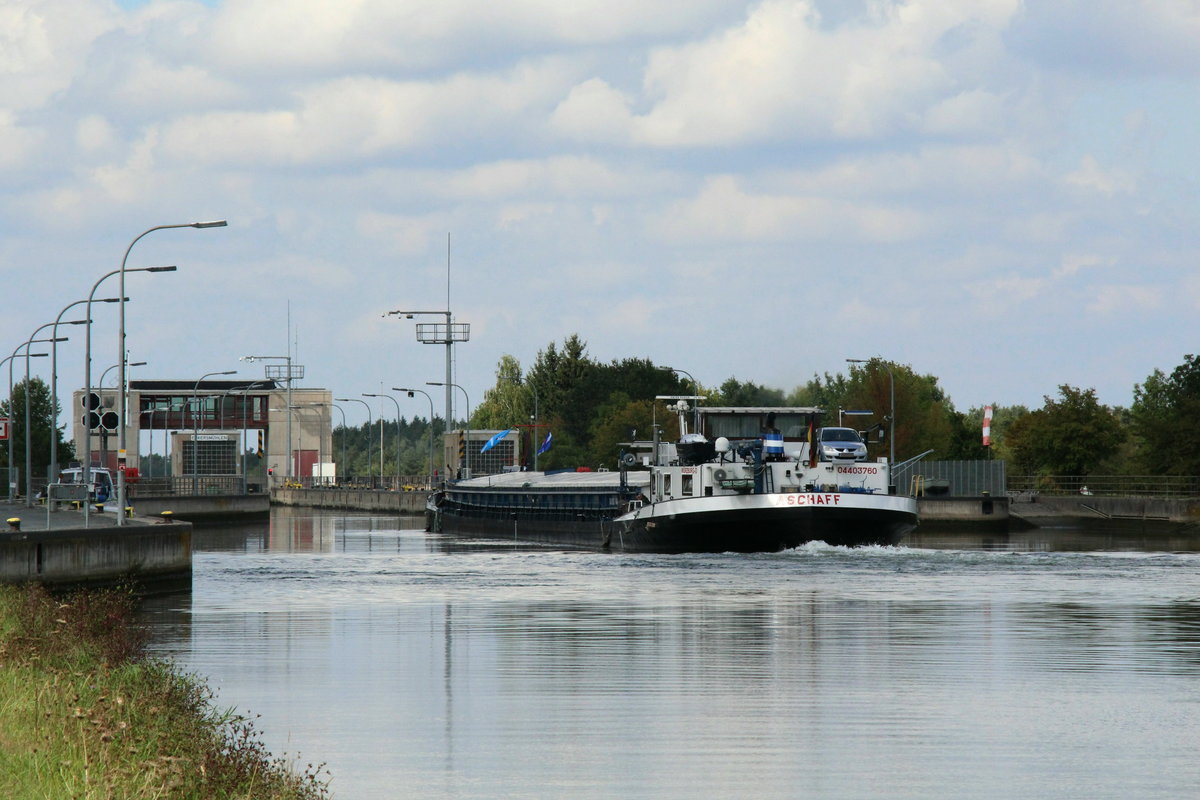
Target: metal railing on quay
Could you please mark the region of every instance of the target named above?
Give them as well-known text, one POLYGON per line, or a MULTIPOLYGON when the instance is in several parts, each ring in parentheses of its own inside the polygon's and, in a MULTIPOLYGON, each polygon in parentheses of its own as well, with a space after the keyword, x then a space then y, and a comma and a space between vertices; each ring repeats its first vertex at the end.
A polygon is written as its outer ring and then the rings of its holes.
POLYGON ((354 476, 340 477, 336 480, 320 477, 294 476, 290 478, 275 477, 272 486, 276 488, 287 488, 325 490, 358 490, 411 492, 416 491, 426 492, 431 490, 429 476, 425 475, 403 475, 399 476, 368 476, 354 476))
POLYGON ((1007 480, 1007 491, 1010 496, 1035 495, 1041 494, 1058 496, 1077 495, 1122 496, 1173 498, 1200 497, 1200 476, 1040 476, 1018 476, 1008 475, 1007 480))
POLYGON ((183 496, 241 495, 263 493, 266 488, 260 483, 247 479, 236 476, 191 476, 141 477, 126 486, 130 497, 183 496))

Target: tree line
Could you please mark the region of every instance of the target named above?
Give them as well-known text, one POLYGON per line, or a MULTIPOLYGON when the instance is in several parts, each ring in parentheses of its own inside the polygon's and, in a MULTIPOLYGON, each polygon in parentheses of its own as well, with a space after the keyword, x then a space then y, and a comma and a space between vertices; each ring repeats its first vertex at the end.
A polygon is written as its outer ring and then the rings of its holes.
POLYGON ((677 436, 675 419, 652 399, 657 395, 701 395, 706 406, 812 406, 825 410, 824 425, 839 425, 839 410, 872 410, 872 416, 845 416, 840 424, 868 431, 873 455, 888 455, 891 397, 894 388, 895 453, 898 463, 931 450, 930 458, 942 460, 1005 459, 1010 473, 1025 475, 1200 475, 1200 438, 1187 433, 1200 403, 1200 357, 1189 355, 1169 374, 1157 369, 1134 389, 1134 401, 1128 409, 1101 405, 1094 389, 1060 385, 1056 396, 1045 396, 1042 408, 993 404, 989 447, 982 442, 984 406, 958 411, 933 375, 918 373, 909 365, 876 359, 850 365, 848 373, 817 375, 789 392, 730 377, 717 387, 693 386, 689 377, 640 357, 600 362, 587 355, 586 343, 574 334, 560 344, 550 343, 527 370, 510 354, 498 362, 495 384, 472 414, 470 424, 475 429, 502 429, 530 423, 536 401, 540 427, 529 443, 540 442, 546 431, 553 431, 553 446, 538 465, 545 468, 580 466, 615 468, 622 441, 651 438, 653 424, 664 426, 663 437, 677 436))
MULTIPOLYGON (((872 457, 888 453, 889 411, 894 380, 896 456, 898 463, 928 451, 938 460, 1005 459, 1013 475, 1200 475, 1200 440, 1189 427, 1200 411, 1200 356, 1189 355, 1169 373, 1157 369, 1135 388, 1129 409, 1099 404, 1095 390, 1063 385, 1038 408, 993 404, 990 448, 982 445, 983 406, 958 411, 933 376, 916 372, 911 366, 878 359, 851 365, 847 374, 819 375, 788 391, 730 377, 717 387, 693 385, 690 377, 641 357, 600 362, 589 355, 584 341, 576 334, 543 348, 527 370, 510 354, 500 358, 495 381, 465 423, 475 430, 516 428, 525 439, 522 451, 530 455, 552 433, 552 445, 539 459, 539 468, 614 467, 623 443, 651 439, 656 424, 665 440, 678 436, 677 420, 653 397, 700 395, 707 406, 814 406, 825 410, 824 425, 838 425, 839 409, 870 410, 873 415, 844 417, 843 425, 868 431, 872 457)), ((379 475, 381 424, 384 475, 423 475, 427 469, 431 437, 436 461, 440 463, 444 420, 415 417, 333 429, 333 454, 341 476, 379 475)), ((55 406, 45 383, 35 377, 30 383, 33 475, 45 475, 55 406)), ((25 383, 21 381, 0 408, 0 416, 11 418, 15 465, 23 471, 25 383)), ((65 425, 57 428, 61 464, 72 458, 71 443, 64 438, 65 425)), ((7 448, 0 445, 0 466, 7 467, 7 448)))

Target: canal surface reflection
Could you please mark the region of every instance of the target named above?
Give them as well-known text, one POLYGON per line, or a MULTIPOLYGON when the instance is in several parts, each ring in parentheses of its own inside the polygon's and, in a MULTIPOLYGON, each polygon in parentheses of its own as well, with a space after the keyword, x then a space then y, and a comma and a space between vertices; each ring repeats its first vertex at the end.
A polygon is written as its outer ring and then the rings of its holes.
POLYGON ((1043 546, 951 536, 913 547, 845 549, 817 544, 773 555, 609 555, 458 541, 425 534, 416 519, 276 509, 269 524, 197 531, 193 592, 156 600, 146 608, 156 651, 209 681, 223 705, 254 715, 267 747, 301 764, 326 762, 337 798, 1018 798, 1176 798, 1193 795, 1200 779, 1200 555, 1188 552, 1043 546))

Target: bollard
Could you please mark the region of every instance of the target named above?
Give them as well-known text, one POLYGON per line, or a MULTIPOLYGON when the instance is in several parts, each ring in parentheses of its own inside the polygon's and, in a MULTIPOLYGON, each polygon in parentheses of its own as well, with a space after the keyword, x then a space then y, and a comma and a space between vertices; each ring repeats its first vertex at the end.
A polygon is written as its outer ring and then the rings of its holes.
POLYGON ((168 524, 173 522, 173 512, 169 510, 165 510, 160 513, 160 524, 168 524))
POLYGON ((21 530, 21 518, 17 517, 12 517, 7 519, 10 530, 17 531, 21 530))
POLYGON ((104 512, 104 503, 100 502, 101 503, 94 503, 94 508, 95 506, 96 513, 101 514, 104 512))
POLYGON ((126 518, 133 518, 134 514, 134 510, 132 506, 125 506, 125 514, 126 518))

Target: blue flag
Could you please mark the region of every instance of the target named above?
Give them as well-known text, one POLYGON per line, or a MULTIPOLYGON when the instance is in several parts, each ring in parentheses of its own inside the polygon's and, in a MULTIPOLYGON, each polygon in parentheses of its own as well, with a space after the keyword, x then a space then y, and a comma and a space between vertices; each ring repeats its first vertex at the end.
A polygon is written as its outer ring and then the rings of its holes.
POLYGON ((552 442, 552 432, 548 432, 547 436, 537 451, 539 455, 544 453, 550 449, 552 442))
POLYGON ((496 434, 489 439, 481 448, 480 453, 484 453, 491 449, 508 435, 512 429, 508 429, 496 434))

